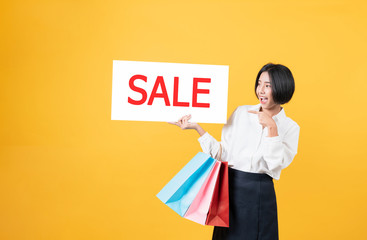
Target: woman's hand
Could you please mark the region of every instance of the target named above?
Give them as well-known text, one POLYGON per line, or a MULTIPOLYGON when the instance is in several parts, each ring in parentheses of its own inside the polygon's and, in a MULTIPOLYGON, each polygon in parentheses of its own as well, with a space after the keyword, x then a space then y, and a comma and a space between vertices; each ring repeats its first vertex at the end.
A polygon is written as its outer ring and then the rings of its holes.
POLYGON ((186 115, 182 117, 176 122, 169 122, 167 123, 173 124, 180 127, 180 128, 184 130, 185 129, 196 129, 196 128, 198 124, 196 123, 192 123, 188 121, 191 119, 191 113, 190 115, 186 115))
POLYGON ((186 115, 182 117, 176 122, 167 122, 169 123, 180 127, 182 130, 187 129, 194 129, 198 132, 201 137, 205 132, 201 127, 199 124, 190 122, 189 121, 191 118, 191 113, 190 115, 186 115))
POLYGON ((266 113, 257 111, 250 110, 247 112, 251 113, 259 115, 258 116, 259 122, 264 128, 267 127, 268 129, 268 137, 271 137, 278 136, 277 126, 273 118, 272 118, 267 114, 266 113))
POLYGON ((268 127, 276 125, 274 120, 267 114, 266 113, 257 111, 250 110, 247 112, 251 113, 256 114, 258 115, 259 123, 264 127, 268 127))

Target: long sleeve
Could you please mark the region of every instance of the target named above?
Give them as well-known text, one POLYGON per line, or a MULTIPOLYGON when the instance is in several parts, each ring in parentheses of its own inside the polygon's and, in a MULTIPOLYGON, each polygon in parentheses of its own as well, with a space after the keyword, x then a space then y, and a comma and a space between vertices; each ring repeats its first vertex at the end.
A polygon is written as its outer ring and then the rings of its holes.
POLYGON ((212 157, 216 157, 217 153, 219 152, 220 146, 220 142, 219 142, 212 136, 207 132, 201 136, 198 140, 204 153, 210 154, 212 157))
POLYGON ((234 126, 233 124, 236 117, 237 108, 232 114, 225 125, 223 126, 222 133, 222 137, 221 142, 219 142, 212 136, 208 133, 207 132, 201 136, 198 140, 204 153, 210 154, 212 157, 216 158, 220 157, 218 155, 220 147, 221 144, 222 146, 222 153, 221 157, 222 161, 227 161, 227 159, 231 138, 232 140, 231 135, 233 131, 234 126))
POLYGON ((280 136, 272 137, 265 137, 265 146, 263 158, 267 164, 269 172, 268 174, 274 178, 279 180, 281 170, 287 167, 292 161, 297 153, 300 128, 296 123, 292 128, 289 129, 282 140, 280 136))

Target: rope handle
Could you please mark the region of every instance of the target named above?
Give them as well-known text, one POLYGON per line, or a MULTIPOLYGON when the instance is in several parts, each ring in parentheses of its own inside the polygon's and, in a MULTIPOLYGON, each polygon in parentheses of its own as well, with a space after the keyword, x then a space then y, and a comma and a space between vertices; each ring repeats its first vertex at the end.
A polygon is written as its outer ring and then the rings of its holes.
POLYGON ((222 147, 220 143, 219 154, 219 159, 217 160, 222 161, 221 157, 222 153, 222 147))

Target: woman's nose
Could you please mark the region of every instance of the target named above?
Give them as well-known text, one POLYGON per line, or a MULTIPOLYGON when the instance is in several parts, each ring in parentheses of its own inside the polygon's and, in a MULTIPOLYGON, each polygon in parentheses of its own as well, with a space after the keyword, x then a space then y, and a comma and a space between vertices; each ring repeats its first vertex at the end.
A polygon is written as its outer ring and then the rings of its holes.
POLYGON ((264 93, 264 87, 262 86, 260 86, 260 93, 264 93))

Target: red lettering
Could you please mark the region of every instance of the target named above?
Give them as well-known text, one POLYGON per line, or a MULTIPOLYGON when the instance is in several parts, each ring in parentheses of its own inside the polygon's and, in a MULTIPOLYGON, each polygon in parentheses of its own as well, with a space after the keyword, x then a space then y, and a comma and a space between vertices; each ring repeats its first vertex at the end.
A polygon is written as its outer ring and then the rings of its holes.
POLYGON ((178 93, 179 77, 174 77, 174 84, 173 101, 173 106, 189 107, 189 102, 179 102, 178 99, 178 93))
POLYGON ((144 81, 147 82, 147 77, 143 75, 135 75, 131 77, 129 81, 129 86, 133 91, 138 92, 142 94, 142 96, 141 100, 134 100, 129 97, 128 98, 128 102, 131 104, 135 105, 139 105, 143 104, 146 100, 147 98, 147 94, 145 90, 141 88, 135 86, 134 83, 135 80, 139 79, 144 81))
POLYGON ((210 83, 211 81, 211 79, 209 78, 194 78, 193 81, 193 96, 192 107, 210 108, 210 103, 198 103, 197 100, 197 94, 209 94, 209 89, 198 89, 198 83, 201 82, 206 83, 210 83))
POLYGON ((170 106, 170 104, 167 92, 164 81, 163 76, 158 76, 157 78, 151 94, 148 103, 148 105, 152 105, 154 98, 163 98, 166 106, 170 106), (162 93, 157 93, 157 90, 159 85, 161 85, 162 93))
MULTIPOLYGON (((170 103, 166 87, 163 77, 158 75, 154 85, 150 96, 147 105, 152 105, 155 98, 163 98, 166 106, 170 106, 170 103), (159 86, 163 93, 157 93, 159 86)), ((210 90, 208 89, 198 89, 198 83, 210 83, 212 79, 208 78, 193 78, 193 84, 192 107, 206 108, 210 108, 210 103, 198 103, 198 94, 209 94, 210 90)), ((147 93, 145 90, 134 85, 135 81, 139 79, 147 83, 147 77, 143 75, 133 75, 129 81, 129 85, 130 89, 141 94, 142 96, 140 100, 135 100, 129 97, 128 98, 128 103, 135 105, 141 105, 145 103, 147 99, 147 93)), ((174 77, 173 96, 173 106, 186 107, 190 106, 189 102, 178 102, 179 82, 179 77, 174 77)))

